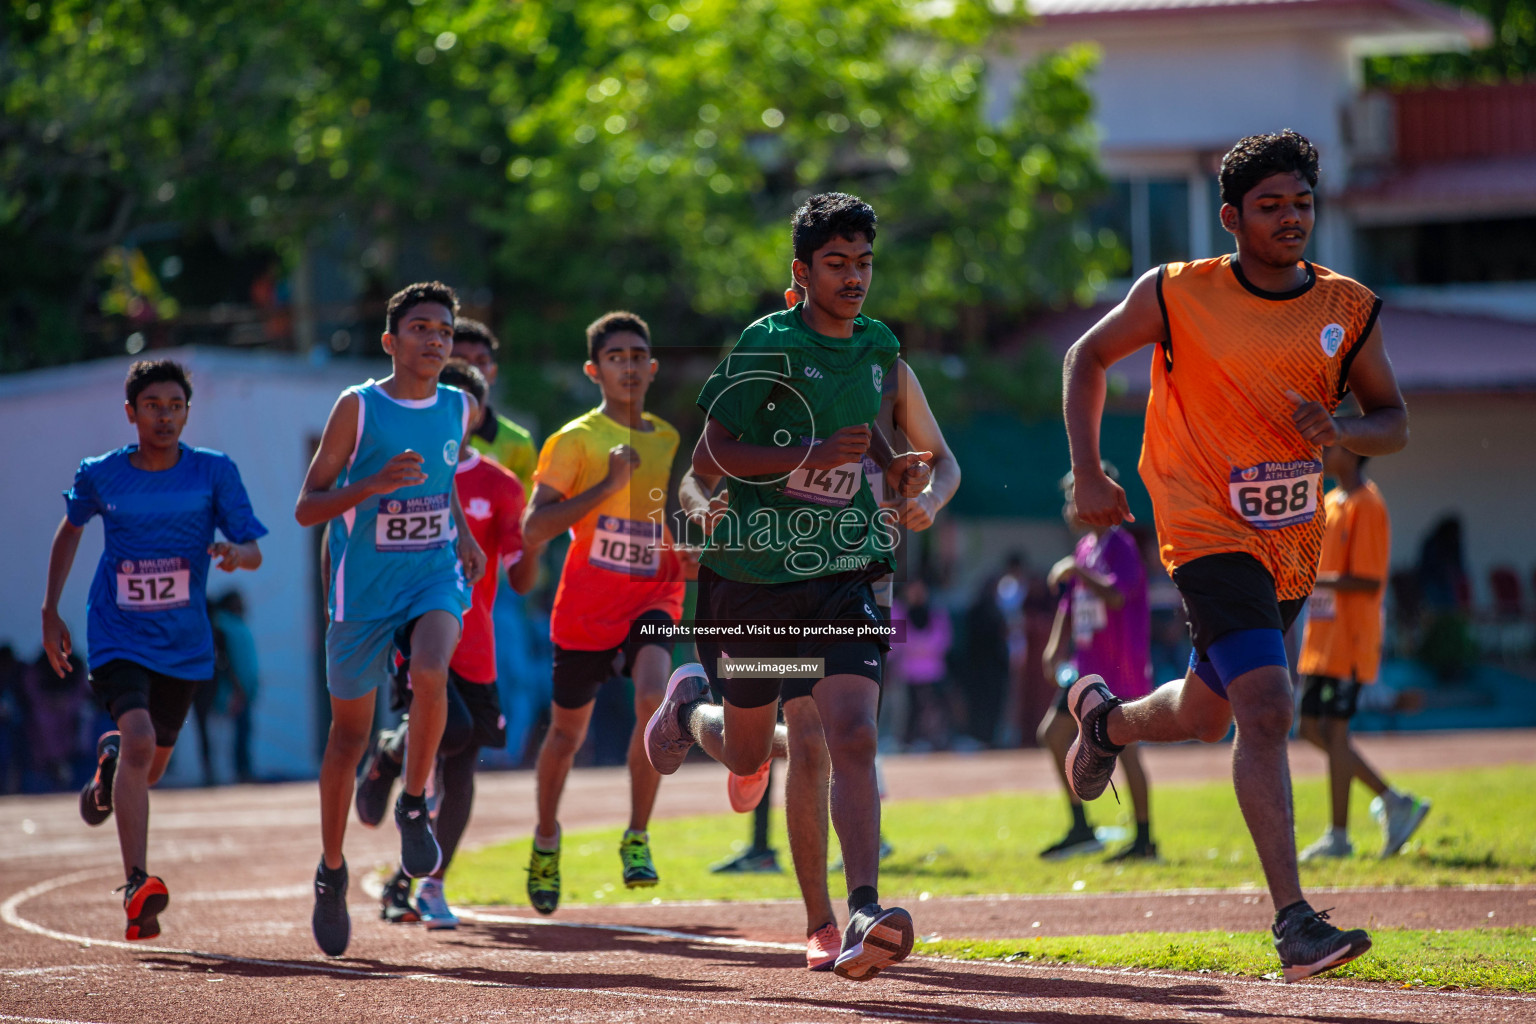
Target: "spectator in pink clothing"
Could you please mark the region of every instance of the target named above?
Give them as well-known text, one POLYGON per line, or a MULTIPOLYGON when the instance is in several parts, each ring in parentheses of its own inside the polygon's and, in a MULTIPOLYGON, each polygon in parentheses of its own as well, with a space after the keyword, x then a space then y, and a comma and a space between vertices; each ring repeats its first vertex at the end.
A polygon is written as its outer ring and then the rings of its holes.
POLYGON ((947 656, 953 641, 953 629, 948 613, 944 608, 932 603, 928 586, 920 580, 907 583, 902 597, 893 603, 892 621, 906 621, 905 643, 893 645, 890 655, 892 674, 906 684, 911 703, 902 743, 910 750, 919 739, 930 749, 941 749, 949 744, 947 656))
MULTIPOLYGON (((1066 673, 1068 684, 1080 676, 1099 675, 1116 695, 1131 701, 1151 693, 1150 624, 1146 569, 1136 540, 1124 527, 1090 528, 1075 520, 1072 510, 1072 474, 1060 481, 1065 498, 1063 513, 1069 527, 1082 534, 1073 553, 1055 564, 1047 582, 1061 592, 1055 622, 1043 656, 1045 671, 1054 676, 1065 661, 1065 636, 1071 637, 1072 669, 1066 673)), ((1101 851, 1102 845, 1087 821, 1081 802, 1072 794, 1064 773, 1065 754, 1078 729, 1065 701, 1069 690, 1063 685, 1058 703, 1039 728, 1040 743, 1051 751, 1071 806, 1074 821, 1067 836, 1040 853, 1046 860, 1101 851)), ((1157 859, 1156 847, 1150 837, 1148 784, 1135 744, 1129 745, 1119 759, 1131 794, 1136 823, 1136 839, 1109 860, 1157 859)), ((1114 480, 1119 475, 1111 465, 1103 463, 1104 472, 1114 480)))

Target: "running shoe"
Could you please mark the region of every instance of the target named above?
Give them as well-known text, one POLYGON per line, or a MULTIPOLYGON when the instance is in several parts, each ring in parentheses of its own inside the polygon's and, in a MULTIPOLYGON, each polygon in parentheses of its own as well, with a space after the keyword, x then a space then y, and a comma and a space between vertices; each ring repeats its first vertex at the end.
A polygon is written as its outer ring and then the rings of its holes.
POLYGON ((419 912, 421 921, 427 930, 450 930, 458 928, 459 920, 448 905, 441 880, 429 877, 421 881, 418 887, 416 898, 416 905, 419 912))
POLYGON ((769 785, 771 762, 771 757, 755 772, 749 775, 743 776, 728 771, 727 790, 730 805, 736 813, 747 813, 756 809, 769 785))
POLYGON ((1399 794, 1389 791, 1386 797, 1376 797, 1371 804, 1372 815, 1381 826, 1383 837, 1383 847, 1379 857, 1386 858, 1397 854, 1423 821, 1431 806, 1431 801, 1408 794, 1399 794))
POLYGON ((745 874, 775 874, 782 873, 782 869, 777 860, 776 852, 773 848, 755 849, 750 848, 727 860, 711 866, 710 873, 745 874))
POLYGON ((315 903, 312 915, 312 932, 319 948, 327 956, 341 956, 346 950, 350 937, 350 919, 346 901, 349 879, 345 861, 335 870, 327 869, 322 858, 316 872, 314 881, 315 903))
POLYGON ((355 804, 358 821, 368 828, 378 828, 385 817, 393 787, 402 770, 402 762, 391 755, 391 751, 398 751, 398 731, 385 730, 374 736, 356 787, 355 804))
POLYGON ((414 878, 423 878, 436 872, 442 863, 442 851, 434 834, 428 811, 424 802, 420 806, 406 808, 406 794, 402 792, 395 805, 395 821, 401 837, 400 869, 407 875, 414 878))
POLYGON ((119 731, 114 730, 105 733, 99 738, 97 747, 98 767, 92 779, 82 789, 80 795, 80 814, 85 823, 91 826, 101 825, 113 813, 112 790, 119 753, 121 737, 119 731))
POLYGON ((1140 860, 1155 862, 1160 860, 1155 842, 1136 840, 1124 848, 1106 859, 1105 863, 1121 863, 1140 860))
POLYGON ((561 882, 559 866, 560 851, 544 851, 532 846, 528 869, 527 892, 531 905, 541 914, 550 915, 557 909, 561 892, 561 882))
POLYGON ((695 740, 678 719, 678 711, 682 706, 704 698, 709 694, 708 685, 703 666, 697 663, 687 663, 676 669, 669 679, 663 700, 650 718, 645 731, 647 758, 658 773, 670 776, 683 762, 695 740))
POLYGON ((421 918, 411 901, 412 879, 398 869, 395 873, 384 885, 381 896, 380 918, 390 923, 399 924, 418 922, 421 918))
POLYGON ((1342 859, 1354 856, 1353 843, 1346 837, 1337 837, 1331 829, 1298 854, 1298 861, 1303 863, 1324 859, 1342 859))
POLYGON ((831 971, 840 953, 841 933, 834 922, 828 922, 816 930, 807 940, 806 955, 806 966, 809 971, 831 971))
POLYGON ((1343 965, 1358 957, 1371 948, 1371 939, 1366 931, 1360 928, 1345 932, 1328 923, 1328 911, 1315 912, 1308 906, 1301 904, 1273 925, 1274 944, 1281 963, 1285 982, 1295 982, 1343 965))
POLYGON ((123 906, 127 919, 125 938, 130 941, 145 940, 157 937, 160 933, 157 915, 167 907, 169 899, 168 891, 162 879, 156 876, 150 876, 142 869, 135 869, 127 882, 117 890, 124 892, 123 906))
POLYGON ((1052 861, 1100 852, 1104 849, 1103 843, 1097 838, 1092 828, 1079 828, 1073 827, 1064 838, 1041 851, 1039 855, 1041 859, 1052 861))
POLYGON ((655 886, 659 879, 652 858, 649 846, 647 833, 627 830, 621 839, 619 853, 623 870, 623 879, 627 888, 642 888, 655 886))
POLYGON ((856 981, 868 981, 885 969, 905 959, 913 949, 914 931, 912 919, 903 908, 882 909, 877 903, 869 903, 853 914, 843 935, 842 949, 834 963, 833 972, 844 978, 856 981))
POLYGON ((1111 693, 1100 676, 1090 674, 1079 679, 1070 689, 1068 699, 1069 707, 1079 727, 1079 732, 1069 748, 1066 761, 1067 776, 1073 792, 1080 800, 1090 801, 1099 797, 1110 782, 1120 748, 1106 748, 1094 737, 1098 723, 1113 707, 1123 702, 1111 693))

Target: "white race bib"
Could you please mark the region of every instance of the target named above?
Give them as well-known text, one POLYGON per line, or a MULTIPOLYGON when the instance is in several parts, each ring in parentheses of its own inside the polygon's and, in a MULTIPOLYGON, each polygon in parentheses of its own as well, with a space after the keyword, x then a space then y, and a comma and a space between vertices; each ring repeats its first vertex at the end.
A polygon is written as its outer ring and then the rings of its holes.
POLYGON ((170 558, 125 559, 118 564, 116 602, 124 610, 139 612, 156 612, 185 607, 190 604, 190 567, 187 559, 179 557, 170 558))
POLYGON ((872 457, 865 455, 862 461, 864 474, 877 504, 883 506, 895 503, 894 495, 888 494, 884 471, 876 464, 872 457))
POLYGON ((588 553, 588 562, 593 565, 631 576, 648 577, 656 575, 660 566, 659 545, 663 534, 659 524, 644 520, 631 520, 609 515, 599 515, 588 553))
POLYGON ((445 547, 454 536, 452 527, 450 494, 445 493, 404 499, 380 498, 376 520, 375 537, 375 548, 382 553, 420 552, 445 547))
POLYGON ((1330 587, 1314 589, 1308 603, 1308 615, 1309 619, 1321 621, 1335 619, 1337 603, 1335 590, 1330 587))
POLYGON ((1264 463, 1254 467, 1231 470, 1229 481, 1229 497, 1231 506, 1252 528, 1268 530, 1278 529, 1310 522, 1314 517, 1318 504, 1323 468, 1319 460, 1284 463, 1264 463))
POLYGON ((1071 606, 1073 639, 1076 645, 1087 645, 1096 634, 1108 625, 1107 606, 1103 600, 1084 586, 1076 589, 1072 596, 1071 606))
MULTIPOLYGON (((844 507, 850 504, 857 493, 865 468, 863 459, 829 468, 819 469, 803 466, 791 473, 783 491, 786 496, 800 501, 832 507, 844 507)), ((821 444, 821 439, 802 438, 802 443, 821 444)))

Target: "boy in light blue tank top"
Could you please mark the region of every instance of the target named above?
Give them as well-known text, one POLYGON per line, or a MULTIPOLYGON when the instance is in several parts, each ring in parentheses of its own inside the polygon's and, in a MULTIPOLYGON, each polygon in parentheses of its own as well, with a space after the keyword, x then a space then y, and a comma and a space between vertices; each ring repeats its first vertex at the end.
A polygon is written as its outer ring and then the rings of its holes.
POLYGON ((423 797, 445 722, 447 673, 475 581, 484 573, 485 559, 468 528, 454 488, 454 474, 474 406, 472 397, 438 383, 438 373, 450 355, 458 300, 451 287, 433 282, 412 285, 390 298, 382 344, 394 363, 391 377, 345 390, 332 410, 294 513, 302 527, 327 523, 329 625, 326 640, 327 685, 331 695, 332 720, 320 775, 323 856, 315 878, 316 900, 312 924, 317 943, 326 955, 341 956, 350 938, 343 843, 357 766, 371 736, 376 688, 384 680, 396 630, 410 633, 412 702, 403 790, 394 813, 401 836, 401 869, 414 878, 432 874, 442 860, 423 797))

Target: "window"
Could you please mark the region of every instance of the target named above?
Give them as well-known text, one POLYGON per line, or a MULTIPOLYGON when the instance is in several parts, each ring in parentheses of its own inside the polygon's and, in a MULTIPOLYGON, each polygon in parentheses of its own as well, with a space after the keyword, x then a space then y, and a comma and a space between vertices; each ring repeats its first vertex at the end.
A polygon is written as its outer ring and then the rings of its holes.
POLYGON ((1362 229, 1358 234, 1363 277, 1378 286, 1425 285, 1536 280, 1536 217, 1514 217, 1505 219, 1446 222, 1362 229))
POLYGON ((1129 253, 1129 265, 1123 268, 1127 276, 1135 276, 1152 266, 1166 262, 1191 259, 1199 255, 1191 250, 1190 186, 1187 178, 1133 178, 1112 181, 1107 196, 1093 209, 1090 220, 1094 230, 1108 229, 1114 232, 1129 253))

